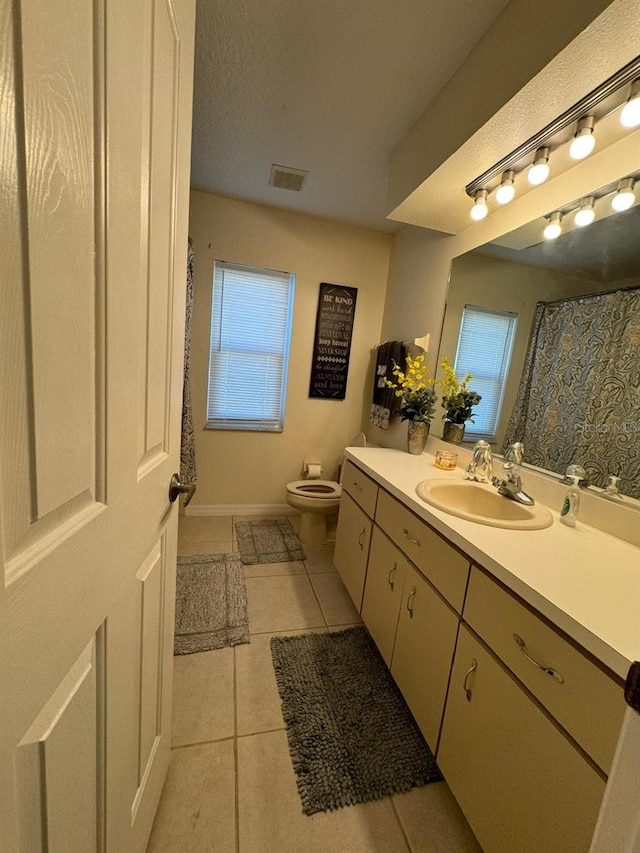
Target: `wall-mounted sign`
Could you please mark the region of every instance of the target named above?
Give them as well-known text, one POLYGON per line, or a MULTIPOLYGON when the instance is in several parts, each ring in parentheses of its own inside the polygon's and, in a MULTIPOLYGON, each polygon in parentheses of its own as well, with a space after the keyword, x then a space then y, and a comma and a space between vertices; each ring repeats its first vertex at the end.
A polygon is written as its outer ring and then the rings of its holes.
POLYGON ((357 294, 357 288, 321 283, 319 295, 309 393, 309 397, 343 400, 345 396, 352 334, 357 294))

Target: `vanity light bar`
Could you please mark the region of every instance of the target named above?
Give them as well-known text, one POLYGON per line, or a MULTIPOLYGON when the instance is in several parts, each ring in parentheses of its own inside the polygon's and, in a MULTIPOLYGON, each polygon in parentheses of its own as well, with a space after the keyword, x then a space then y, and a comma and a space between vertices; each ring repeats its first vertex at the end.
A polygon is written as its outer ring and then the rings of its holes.
POLYGON ((635 188, 640 185, 640 173, 636 173, 600 189, 597 193, 585 197, 546 216, 543 234, 545 239, 556 239, 562 232, 562 218, 574 214, 573 221, 576 226, 585 227, 596 219, 596 205, 603 199, 610 198, 611 209, 616 212, 621 212, 627 210, 636 204, 635 188))
POLYGON ((506 176, 529 170, 529 182, 536 185, 547 179, 549 172, 549 155, 552 148, 552 139, 575 124, 574 137, 571 147, 571 156, 578 160, 590 154, 595 144, 595 126, 598 119, 622 107, 621 122, 623 126, 631 128, 640 124, 640 56, 634 59, 599 86, 467 185, 465 189, 470 198, 476 200, 478 190, 485 190, 489 194, 496 179, 501 178, 495 199, 501 204, 512 199, 516 189, 505 180, 506 176), (611 103, 605 113, 599 115, 596 107, 616 95, 615 104, 611 103), (533 160, 528 159, 530 154, 534 154, 533 160), (622 90, 630 84, 630 89, 622 90))

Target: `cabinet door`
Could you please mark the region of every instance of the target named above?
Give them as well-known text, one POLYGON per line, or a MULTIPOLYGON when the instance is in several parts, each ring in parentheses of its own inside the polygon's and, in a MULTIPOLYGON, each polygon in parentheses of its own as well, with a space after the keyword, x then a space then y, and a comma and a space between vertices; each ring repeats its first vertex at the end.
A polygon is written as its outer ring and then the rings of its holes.
POLYGON ((584 853, 588 850, 605 784, 602 778, 507 672, 463 625, 460 632, 438 756, 438 763, 485 853, 539 853, 546 850, 567 853, 584 853))
POLYGON ((334 564, 357 609, 361 610, 362 600, 372 528, 372 522, 349 495, 343 492, 340 503, 340 508, 334 555, 334 564))
POLYGON ((362 608, 362 617, 371 635, 375 641, 386 663, 390 668, 403 592, 404 579, 409 564, 404 556, 378 528, 374 526, 362 608))
POLYGON ((403 597, 391 667, 391 671, 425 738, 435 753, 436 749, 458 628, 458 618, 414 567, 409 563, 405 577, 403 597))

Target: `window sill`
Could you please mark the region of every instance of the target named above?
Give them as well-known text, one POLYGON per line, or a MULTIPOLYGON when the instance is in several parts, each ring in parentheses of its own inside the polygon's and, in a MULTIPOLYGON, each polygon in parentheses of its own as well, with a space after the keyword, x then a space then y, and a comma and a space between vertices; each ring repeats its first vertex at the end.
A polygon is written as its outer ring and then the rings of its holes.
POLYGON ((204 426, 205 430, 243 431, 262 432, 281 433, 285 430, 282 425, 276 425, 253 423, 242 424, 238 423, 229 423, 227 424, 206 422, 204 426))

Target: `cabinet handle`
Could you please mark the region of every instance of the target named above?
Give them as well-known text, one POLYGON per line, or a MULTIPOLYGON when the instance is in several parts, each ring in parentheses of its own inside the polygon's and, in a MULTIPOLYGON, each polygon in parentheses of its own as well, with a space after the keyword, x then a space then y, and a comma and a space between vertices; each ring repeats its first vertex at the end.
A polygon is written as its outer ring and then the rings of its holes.
POLYGON ((468 686, 468 680, 472 673, 476 670, 478 665, 477 661, 474 657, 472 660, 472 664, 468 671, 466 672, 463 683, 463 688, 465 692, 467 700, 470 702, 472 698, 472 692, 468 686))
POLYGON ((412 609, 411 603, 417 592, 417 588, 414 586, 407 599, 406 607, 408 611, 411 619, 414 615, 413 607, 412 609))
POLYGON ((394 562, 392 567, 389 572, 388 577, 388 584, 393 592, 395 583, 393 578, 397 569, 397 564, 398 563, 394 562))
POLYGON ((357 482, 358 481, 353 481, 353 487, 355 488, 360 492, 364 491, 363 490, 363 487, 360 486, 357 482))
POLYGON ((403 528, 402 531, 408 540, 419 547, 421 547, 421 545, 420 540, 411 537, 407 528, 403 528))
POLYGON ((560 684, 564 683, 564 678, 559 672, 550 667, 545 666, 541 664, 528 654, 525 641, 517 633, 513 633, 513 638, 523 655, 535 666, 555 679, 560 684))
POLYGON ((366 532, 366 528, 364 527, 363 527, 359 535, 358 539, 358 543, 361 550, 363 550, 363 544, 364 536, 366 532))

